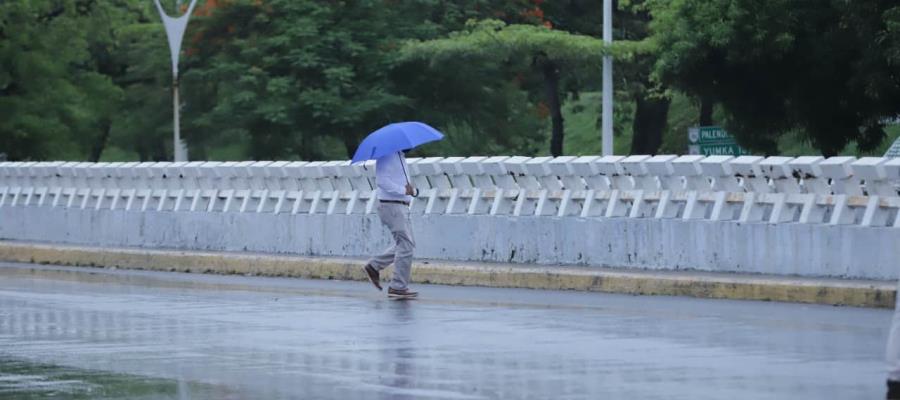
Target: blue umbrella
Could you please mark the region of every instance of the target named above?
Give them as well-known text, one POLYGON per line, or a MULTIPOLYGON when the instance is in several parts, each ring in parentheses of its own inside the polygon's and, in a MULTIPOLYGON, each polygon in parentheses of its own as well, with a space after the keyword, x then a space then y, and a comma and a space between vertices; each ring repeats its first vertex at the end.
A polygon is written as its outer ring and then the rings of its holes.
POLYGON ((377 159, 390 154, 405 150, 411 149, 423 144, 443 139, 444 135, 429 125, 419 122, 401 122, 387 125, 373 132, 366 137, 359 146, 352 159, 351 163, 356 163, 372 159, 377 159))

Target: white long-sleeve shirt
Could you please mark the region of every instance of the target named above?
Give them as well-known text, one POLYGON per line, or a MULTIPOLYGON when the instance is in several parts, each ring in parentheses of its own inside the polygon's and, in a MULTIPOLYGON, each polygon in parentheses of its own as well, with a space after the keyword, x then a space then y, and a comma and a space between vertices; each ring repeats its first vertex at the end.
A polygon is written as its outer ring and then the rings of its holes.
POLYGON ((406 186, 409 182, 408 178, 409 176, 408 168, 402 151, 376 159, 376 174, 377 196, 379 200, 386 200, 410 202, 412 197, 406 194, 406 186))

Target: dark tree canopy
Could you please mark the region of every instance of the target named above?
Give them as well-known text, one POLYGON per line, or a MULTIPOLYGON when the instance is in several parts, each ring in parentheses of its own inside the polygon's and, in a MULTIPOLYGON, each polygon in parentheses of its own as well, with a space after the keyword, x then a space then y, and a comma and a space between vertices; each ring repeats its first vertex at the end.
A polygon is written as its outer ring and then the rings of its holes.
MULTIPOLYGON (((386 123, 401 120, 425 120, 447 133, 447 140, 419 149, 419 155, 582 154, 599 151, 601 57, 607 52, 615 57, 615 127, 619 153, 684 152, 687 126, 720 122, 756 153, 810 152, 807 142, 824 154, 876 149, 888 132, 895 136, 900 100, 900 7, 895 0, 616 0, 613 47, 602 44, 602 2, 597 0, 345 0, 199 0, 184 40, 181 61, 181 125, 192 159, 335 159, 348 157, 362 136, 386 123)), ((165 33, 153 2, 125 0, 0 0, 0 152, 12 160, 167 160, 172 158, 172 84, 165 33)), ((177 0, 163 0, 166 9, 177 15, 177 0)))
POLYGON ((900 114, 900 60, 897 56, 900 10, 894 1, 882 0, 831 0, 813 1, 767 0, 677 0, 657 2, 654 6, 653 20, 654 37, 660 47, 655 71, 661 81, 695 96, 711 98, 722 106, 727 116, 726 125, 746 147, 768 153, 777 153, 777 138, 787 132, 801 132, 825 155, 835 155, 853 140, 861 150, 873 149, 884 139, 884 120, 900 114))

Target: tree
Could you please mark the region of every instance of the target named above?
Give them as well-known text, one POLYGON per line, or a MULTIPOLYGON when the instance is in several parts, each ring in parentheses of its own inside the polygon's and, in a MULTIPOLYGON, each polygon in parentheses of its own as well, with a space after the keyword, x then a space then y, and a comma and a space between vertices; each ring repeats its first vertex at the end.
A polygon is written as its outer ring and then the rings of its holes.
POLYGON ((791 132, 799 132, 825 155, 834 155, 854 140, 862 151, 876 147, 884 138, 884 119, 897 116, 900 108, 900 69, 896 54, 900 16, 895 2, 884 0, 798 2, 787 0, 677 0, 653 2, 653 36, 659 45, 660 54, 655 66, 656 76, 660 81, 695 96, 721 104, 726 116, 725 124, 744 146, 767 153, 777 153, 777 138, 791 132))
MULTIPOLYGON (((407 59, 401 50, 392 80, 415 107, 407 114, 413 119, 426 119, 443 127, 448 134, 446 140, 425 149, 420 154, 482 155, 487 154, 513 154, 532 155, 540 153, 546 140, 544 129, 551 112, 544 99, 545 88, 540 78, 535 76, 534 69, 509 60, 493 59, 480 59, 474 63, 468 58, 452 58, 443 60, 438 68, 431 68, 429 59, 407 59)), ((452 32, 464 30, 469 20, 497 18, 509 24, 523 24, 542 25, 549 24, 543 12, 541 0, 488 1, 454 2, 438 3, 452 6, 439 8, 440 13, 430 12, 429 23, 438 28, 412 38, 420 40, 445 38, 452 32)))
POLYGON ((100 66, 93 57, 109 40, 109 33, 95 28, 99 26, 109 26, 108 15, 110 4, 91 1, 59 0, 7 1, 0 4, 0 152, 6 152, 11 160, 44 159, 80 159, 97 154, 98 141, 102 141, 108 113, 122 93, 100 70, 100 66))
MULTIPOLYGON (((615 97, 617 113, 625 111, 628 102, 634 102, 632 133, 631 154, 655 154, 660 146, 666 128, 670 99, 665 92, 665 87, 650 79, 653 66, 656 57, 654 53, 637 54, 633 58, 617 60, 614 70, 615 97)), ((555 29, 599 38, 602 34, 602 2, 595 0, 558 0, 545 2, 538 0, 545 21, 555 29)), ((650 13, 644 0, 624 0, 613 2, 613 32, 614 40, 637 41, 645 40, 649 35, 650 13)), ((565 85, 572 94, 577 96, 581 91, 596 90, 591 80, 569 82, 565 85)), ((598 75, 601 70, 600 65, 595 65, 594 69, 598 75)), ((616 134, 620 133, 621 124, 616 123, 616 134)))
POLYGON ((200 154, 223 138, 248 138, 251 158, 297 157, 309 159, 350 156, 364 135, 386 123, 407 119, 420 119, 463 133, 438 146, 456 145, 451 151, 463 153, 483 149, 486 142, 517 149, 528 148, 531 136, 526 134, 526 140, 509 140, 516 128, 532 130, 538 118, 523 117, 510 125, 509 115, 523 115, 524 102, 507 82, 485 87, 481 82, 460 83, 457 78, 460 70, 495 82, 506 78, 500 75, 503 65, 459 65, 456 71, 426 73, 419 64, 398 62, 397 55, 403 40, 440 37, 455 27, 462 27, 466 18, 495 12, 498 7, 507 8, 508 2, 473 0, 454 2, 387 2, 380 0, 333 2, 272 0, 263 2, 247 1, 222 2, 206 16, 195 19, 196 32, 188 34, 183 83, 188 101, 184 115, 192 154, 200 154), (465 132, 482 129, 487 132, 477 148, 465 132), (480 108, 472 106, 472 97, 485 100, 480 108))
POLYGON ((336 141, 343 146, 344 154, 350 155, 365 134, 392 120, 409 105, 407 98, 396 92, 388 77, 394 65, 391 57, 398 35, 407 35, 416 29, 428 29, 403 22, 400 11, 386 7, 383 1, 320 2, 316 1, 273 0, 265 2, 240 1, 221 7, 204 20, 199 20, 202 32, 195 53, 186 59, 185 85, 202 99, 189 106, 188 112, 198 116, 193 122, 189 138, 192 145, 208 144, 222 132, 250 137, 250 154, 253 158, 299 156, 306 159, 327 157, 327 142, 336 141))
MULTIPOLYGON (((128 152, 134 152, 140 161, 164 161, 173 159, 172 131, 171 64, 164 30, 155 9, 149 7, 141 10, 137 21, 122 28, 118 38, 118 43, 114 56, 116 62, 124 68, 111 78, 125 92, 119 108, 113 117, 109 143, 128 152)), ((182 96, 189 104, 198 98, 192 94, 182 90, 182 96)))
POLYGON ((555 157, 561 155, 564 136, 564 122, 562 118, 560 95, 560 78, 567 70, 572 73, 600 63, 603 55, 609 53, 621 58, 627 58, 649 51, 650 47, 645 43, 621 42, 609 48, 598 39, 582 35, 576 35, 542 26, 526 25, 507 25, 500 21, 488 20, 469 23, 466 30, 452 34, 448 38, 407 43, 402 50, 402 60, 428 60, 432 67, 438 67, 449 60, 456 60, 504 62, 522 66, 529 66, 539 72, 543 79, 546 101, 552 121, 551 152, 555 157))

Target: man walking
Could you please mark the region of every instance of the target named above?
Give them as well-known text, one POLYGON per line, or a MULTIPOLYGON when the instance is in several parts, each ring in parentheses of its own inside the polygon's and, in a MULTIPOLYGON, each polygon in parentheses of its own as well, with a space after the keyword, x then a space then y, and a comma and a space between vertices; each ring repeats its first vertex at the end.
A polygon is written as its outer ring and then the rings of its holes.
POLYGON ((374 257, 367 264, 364 269, 370 281, 378 290, 382 290, 380 282, 380 272, 394 262, 395 268, 391 282, 388 289, 388 297, 411 298, 416 297, 417 293, 409 290, 408 286, 411 273, 411 265, 415 244, 412 234, 409 216, 409 208, 412 197, 418 196, 418 190, 410 184, 407 164, 403 152, 396 152, 376 159, 376 178, 378 203, 377 212, 382 223, 390 230, 394 243, 382 254, 374 257))

